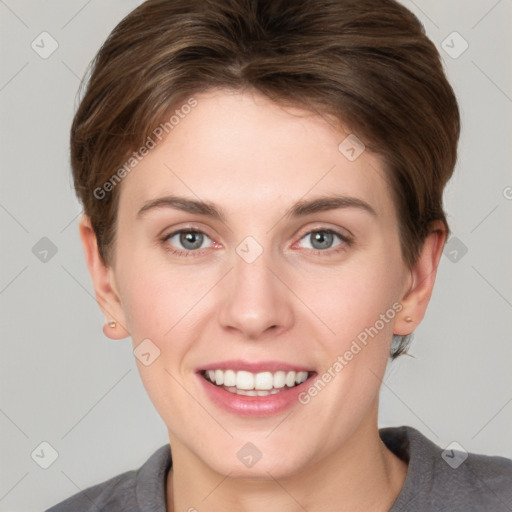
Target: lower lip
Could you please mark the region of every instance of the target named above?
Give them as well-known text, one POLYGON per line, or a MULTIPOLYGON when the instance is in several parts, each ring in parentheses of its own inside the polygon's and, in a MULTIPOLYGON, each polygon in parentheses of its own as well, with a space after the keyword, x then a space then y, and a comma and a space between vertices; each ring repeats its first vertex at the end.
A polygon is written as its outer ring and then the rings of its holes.
POLYGON ((311 382, 312 376, 308 378, 305 382, 291 388, 286 387, 278 393, 265 396, 250 396, 240 395, 225 390, 223 387, 217 386, 205 379, 199 372, 197 375, 210 399, 218 406, 231 413, 243 416, 261 417, 277 415, 289 409, 295 405, 299 404, 298 396, 311 382))

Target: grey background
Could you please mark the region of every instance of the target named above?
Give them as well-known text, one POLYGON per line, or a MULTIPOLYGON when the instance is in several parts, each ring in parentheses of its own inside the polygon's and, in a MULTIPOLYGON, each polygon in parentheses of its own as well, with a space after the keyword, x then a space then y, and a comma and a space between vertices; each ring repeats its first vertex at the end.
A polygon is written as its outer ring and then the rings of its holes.
MULTIPOLYGON (((78 491, 127 470, 139 467, 154 450, 168 441, 165 425, 153 408, 139 379, 129 339, 117 342, 104 338, 101 329, 104 320, 96 304, 76 227, 80 208, 72 190, 69 169, 68 136, 80 80, 100 45, 121 18, 141 2, 134 0, 45 0, 0 0, 0 33, 2 52, 0 83, 1 156, 0 219, 1 232, 0 271, 1 331, 0 386, 0 512, 42 510, 78 491), (45 60, 30 45, 45 30, 60 46, 45 60), (46 440, 59 455, 47 470, 40 467, 43 457, 30 456, 46 440), (41 262, 32 249, 46 236, 58 251, 41 262)), ((441 261, 434 294, 425 320, 417 330, 410 357, 402 357, 388 368, 381 395, 380 426, 408 424, 417 428, 443 448, 455 440, 468 451, 512 457, 512 276, 512 206, 511 141, 512 74, 510 65, 512 1, 404 0, 404 4, 417 14, 441 53, 462 109, 463 129, 458 166, 445 194, 445 203, 454 237, 441 261), (458 32, 470 46, 462 55, 463 43, 453 32, 458 32)), ((43 50, 51 48, 47 38, 43 50)))

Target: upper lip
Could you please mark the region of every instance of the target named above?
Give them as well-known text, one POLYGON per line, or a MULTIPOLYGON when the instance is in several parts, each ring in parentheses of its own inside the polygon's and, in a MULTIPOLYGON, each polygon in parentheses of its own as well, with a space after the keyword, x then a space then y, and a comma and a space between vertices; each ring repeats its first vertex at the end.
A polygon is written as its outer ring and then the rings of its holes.
POLYGON ((312 369, 303 365, 277 361, 259 361, 231 360, 226 360, 208 364, 200 367, 197 371, 199 372, 218 369, 223 370, 246 371, 253 373, 257 373, 267 371, 274 372, 282 370, 283 371, 294 371, 299 372, 301 371, 312 372, 312 369))

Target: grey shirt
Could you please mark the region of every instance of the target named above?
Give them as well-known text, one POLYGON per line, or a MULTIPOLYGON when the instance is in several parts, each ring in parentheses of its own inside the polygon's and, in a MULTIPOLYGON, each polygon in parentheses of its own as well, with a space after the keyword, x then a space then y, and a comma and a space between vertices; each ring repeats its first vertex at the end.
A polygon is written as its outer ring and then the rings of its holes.
MULTIPOLYGON (((390 512, 512 512, 512 460, 501 457, 480 455, 449 450, 444 451, 415 429, 405 426, 380 429, 380 437, 390 450, 409 464, 405 483, 390 512)), ((166 476, 172 464, 170 445, 163 445, 137 470, 128 471, 104 482, 88 488, 51 508, 46 512, 166 512, 166 476)))

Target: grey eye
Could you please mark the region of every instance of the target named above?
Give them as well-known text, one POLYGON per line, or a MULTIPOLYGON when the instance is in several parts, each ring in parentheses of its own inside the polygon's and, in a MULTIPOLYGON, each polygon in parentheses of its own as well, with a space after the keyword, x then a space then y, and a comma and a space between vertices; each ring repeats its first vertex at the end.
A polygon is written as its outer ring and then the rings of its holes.
POLYGON ((179 241, 185 249, 191 250, 195 250, 201 248, 204 238, 204 234, 197 232, 182 232, 180 235, 179 241))
POLYGON ((310 249, 321 250, 325 250, 333 248, 342 243, 343 240, 341 236, 334 232, 326 230, 316 230, 318 231, 313 231, 305 235, 301 240, 304 245, 302 246, 310 249))
POLYGON ((204 247, 205 243, 207 244, 211 240, 208 236, 203 233, 199 231, 186 231, 182 230, 170 235, 166 238, 167 242, 175 247, 188 251, 192 251, 200 249, 204 247))
POLYGON ((311 245, 316 249, 327 249, 331 247, 333 242, 334 238, 333 234, 328 232, 315 232, 310 235, 311 245))

